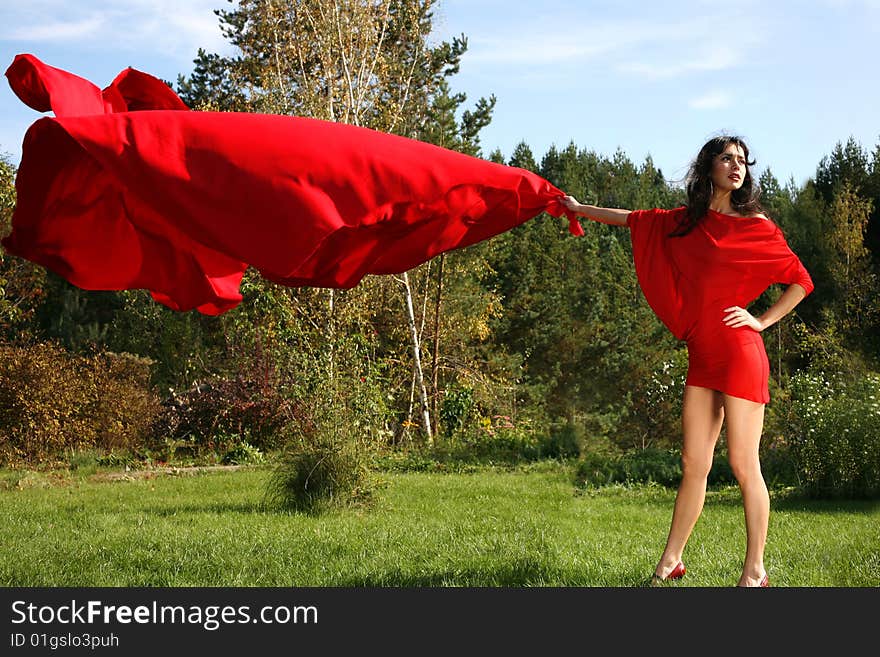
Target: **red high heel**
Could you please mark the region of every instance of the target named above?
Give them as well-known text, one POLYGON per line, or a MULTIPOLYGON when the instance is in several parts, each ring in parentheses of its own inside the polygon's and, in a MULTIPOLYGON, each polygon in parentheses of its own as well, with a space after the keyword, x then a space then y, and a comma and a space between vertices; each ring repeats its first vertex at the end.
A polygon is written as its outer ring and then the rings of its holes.
POLYGON ((657 584, 671 580, 681 579, 685 575, 686 569, 683 563, 680 561, 664 579, 655 573, 652 577, 651 582, 653 584, 657 584))

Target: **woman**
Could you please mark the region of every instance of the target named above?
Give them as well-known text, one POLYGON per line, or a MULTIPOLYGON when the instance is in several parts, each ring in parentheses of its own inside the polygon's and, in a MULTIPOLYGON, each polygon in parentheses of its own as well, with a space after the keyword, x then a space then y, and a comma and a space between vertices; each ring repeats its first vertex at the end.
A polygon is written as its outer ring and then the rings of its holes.
POLYGON ((768 393, 769 365, 760 333, 790 312, 814 288, 811 278, 796 255, 790 251, 780 228, 762 213, 758 187, 751 176, 748 147, 740 137, 725 135, 708 140, 691 166, 686 183, 687 205, 671 210, 656 209, 633 211, 583 205, 570 195, 562 202, 570 211, 596 221, 630 227, 637 278, 650 306, 677 338, 688 343, 688 370, 683 398, 682 476, 665 549, 655 568, 652 584, 684 576, 682 553, 704 505, 707 479, 723 420, 727 420, 727 442, 730 465, 742 491, 748 544, 739 586, 770 586, 763 560, 769 517, 769 497, 759 464, 759 445, 768 393), (780 298, 758 318, 745 309, 770 285, 777 282, 790 284, 780 298))

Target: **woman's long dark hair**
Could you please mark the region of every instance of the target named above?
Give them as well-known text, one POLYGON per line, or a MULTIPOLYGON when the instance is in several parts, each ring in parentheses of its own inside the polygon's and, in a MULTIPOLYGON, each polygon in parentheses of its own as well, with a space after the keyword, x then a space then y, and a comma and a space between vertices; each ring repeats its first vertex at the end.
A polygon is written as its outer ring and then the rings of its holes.
POLYGON ((742 148, 746 162, 746 169, 741 187, 731 193, 731 203, 735 211, 742 215, 748 215, 764 212, 759 200, 761 188, 752 176, 750 167, 754 165, 755 161, 749 161, 749 150, 742 137, 730 135, 721 135, 711 139, 704 145, 691 165, 685 180, 687 197, 686 212, 680 225, 668 237, 685 236, 708 212, 713 190, 711 175, 714 159, 718 155, 724 152, 728 145, 734 144, 742 148))

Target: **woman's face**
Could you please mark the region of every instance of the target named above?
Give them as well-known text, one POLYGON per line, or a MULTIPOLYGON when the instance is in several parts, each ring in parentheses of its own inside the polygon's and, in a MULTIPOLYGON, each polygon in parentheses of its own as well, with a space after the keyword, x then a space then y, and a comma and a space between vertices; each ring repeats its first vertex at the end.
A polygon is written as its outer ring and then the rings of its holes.
POLYGON ((741 187, 745 178, 747 169, 745 154, 742 148, 733 142, 726 146, 724 151, 714 157, 711 176, 715 190, 719 192, 731 192, 741 187))

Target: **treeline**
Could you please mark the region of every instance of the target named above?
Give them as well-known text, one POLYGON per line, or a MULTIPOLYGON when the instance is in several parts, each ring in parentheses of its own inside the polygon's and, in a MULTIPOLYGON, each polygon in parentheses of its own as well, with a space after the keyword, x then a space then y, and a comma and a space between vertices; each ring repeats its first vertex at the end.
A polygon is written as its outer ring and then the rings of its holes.
MULTIPOLYGON (((174 312, 153 301, 145 290, 87 292, 31 263, 0 253, 0 457, 7 463, 56 459, 69 450, 93 447, 155 461, 187 454, 233 459, 303 440, 345 440, 373 450, 400 450, 423 446, 524 458, 606 455, 614 459, 636 450, 674 447, 680 440, 680 414, 687 353, 650 310, 637 284, 627 229, 584 220, 586 236, 571 238, 564 222, 544 215, 483 243, 439 256, 402 276, 369 277, 351 291, 281 287, 246 272, 241 306, 218 317, 174 312)), ((792 479, 817 491, 880 492, 880 455, 880 409, 877 405, 880 344, 880 144, 870 153, 852 139, 818 162, 816 175, 803 186, 779 182, 767 168, 760 178, 764 205, 814 278, 815 292, 763 336, 771 365, 771 401, 765 416, 765 450, 792 479), (821 447, 836 445, 833 459, 821 447)), ((224 32, 239 52, 228 58, 200 51, 192 74, 177 81, 178 92, 193 108, 301 114, 371 126, 481 156, 479 132, 491 119, 495 98, 482 99, 466 110, 467 99, 449 88, 468 45, 464 37, 429 48, 433 2, 347 2, 343 12, 318 13, 319 2, 260 3, 241 0, 232 10, 218 12, 224 32), (333 36, 357 23, 359 38, 341 42, 333 36)), ((685 202, 681 187, 670 183, 649 158, 637 165, 622 151, 608 156, 574 144, 549 150, 538 161, 525 142, 508 155, 496 151, 487 158, 536 172, 586 203, 623 208, 675 207, 685 202)), ((6 160, 0 167, 1 234, 9 232, 14 200, 14 167, 6 160)), ((782 289, 775 284, 749 310, 757 316, 778 298, 782 289)))

